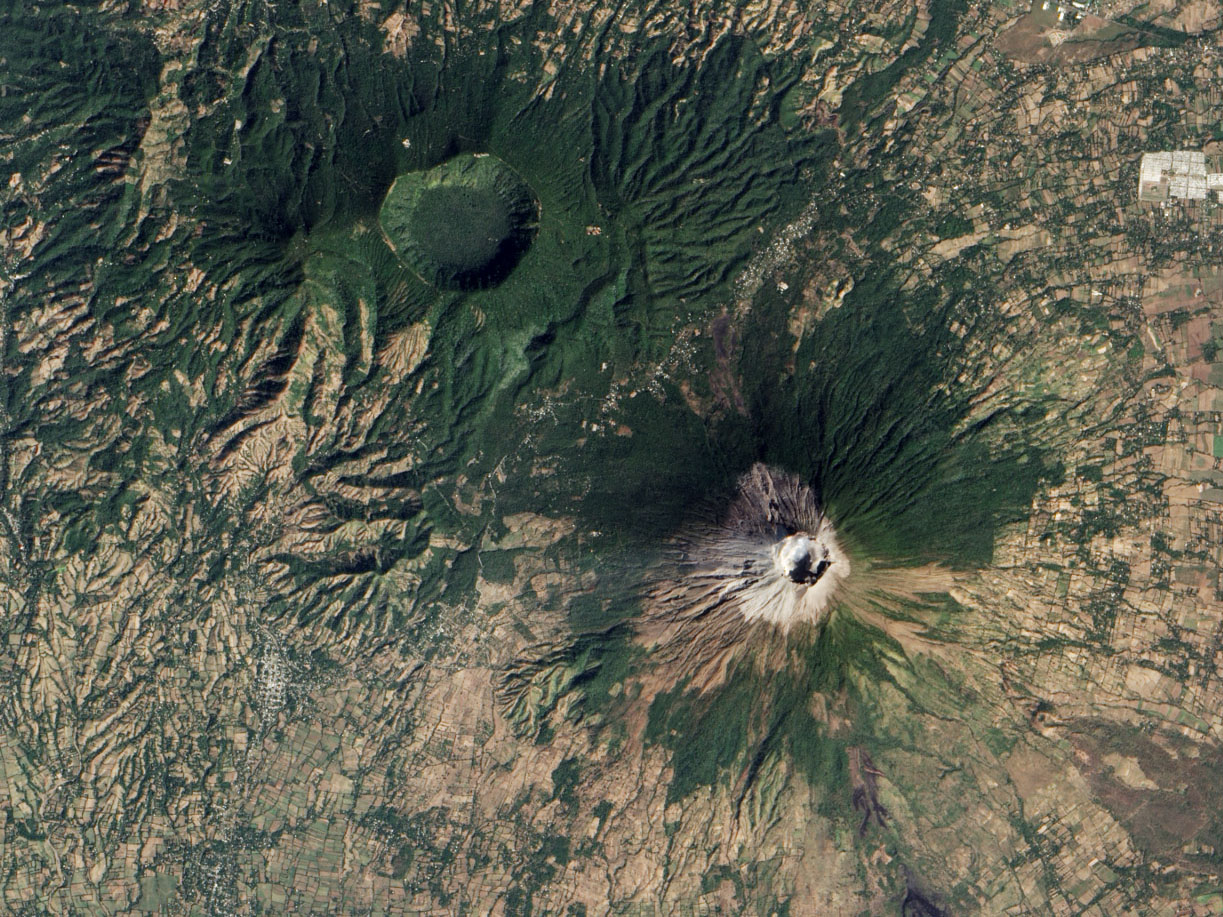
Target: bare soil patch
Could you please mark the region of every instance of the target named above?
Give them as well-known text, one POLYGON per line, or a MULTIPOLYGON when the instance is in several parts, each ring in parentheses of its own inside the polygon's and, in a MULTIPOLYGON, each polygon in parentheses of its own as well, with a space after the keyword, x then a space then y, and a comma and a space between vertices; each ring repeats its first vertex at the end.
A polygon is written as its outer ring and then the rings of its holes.
POLYGON ((1085 16, 1073 30, 1067 33, 1056 19, 1043 12, 1033 12, 1024 16, 1011 28, 997 37, 996 46, 1003 54, 1018 62, 1034 64, 1061 64, 1085 62, 1135 48, 1140 44, 1137 34, 1126 27, 1096 16, 1085 16))

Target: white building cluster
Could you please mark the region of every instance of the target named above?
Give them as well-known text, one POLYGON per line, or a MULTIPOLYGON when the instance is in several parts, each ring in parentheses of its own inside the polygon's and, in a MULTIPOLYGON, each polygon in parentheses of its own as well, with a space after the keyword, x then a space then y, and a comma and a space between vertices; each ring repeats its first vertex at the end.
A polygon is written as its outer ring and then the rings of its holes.
POLYGON ((1058 23, 1066 23, 1068 15, 1072 21, 1068 24, 1075 24, 1079 19, 1095 10, 1096 4, 1087 0, 1073 0, 1057 2, 1053 0, 1043 0, 1041 7, 1041 12, 1048 12, 1051 8, 1058 13, 1058 23))
POLYGON ((1141 162, 1138 195, 1140 201, 1155 202, 1164 202, 1170 199, 1197 201, 1206 200, 1209 192, 1214 192, 1218 201, 1223 203, 1223 173, 1208 171, 1205 153, 1196 151, 1165 151, 1144 154, 1141 162))

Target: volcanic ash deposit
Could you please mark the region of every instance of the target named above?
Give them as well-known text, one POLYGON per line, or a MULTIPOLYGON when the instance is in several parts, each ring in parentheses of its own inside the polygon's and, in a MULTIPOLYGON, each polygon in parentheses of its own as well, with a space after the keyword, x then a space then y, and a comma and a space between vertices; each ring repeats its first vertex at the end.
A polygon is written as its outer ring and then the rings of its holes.
MULTIPOLYGON (((758 463, 740 478, 738 494, 720 521, 693 527, 676 539, 677 564, 655 593, 655 611, 672 618, 673 623, 700 619, 711 625, 731 611, 740 623, 765 622, 787 631, 798 623, 820 624, 829 614, 850 572, 850 562, 810 488, 794 476, 758 463)), ((731 620, 720 623, 738 629, 731 620)))

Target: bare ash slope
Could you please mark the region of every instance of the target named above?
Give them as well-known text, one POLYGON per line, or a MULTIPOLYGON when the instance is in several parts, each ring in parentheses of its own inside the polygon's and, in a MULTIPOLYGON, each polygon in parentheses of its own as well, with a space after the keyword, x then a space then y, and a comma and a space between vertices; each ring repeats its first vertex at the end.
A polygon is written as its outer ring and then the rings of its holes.
POLYGON ((0 13, 0 59, 15 91, 0 93, 3 232, 0 269, 0 894, 11 913, 1223 914, 1220 528, 1223 524, 1223 287, 1219 206, 1151 208, 1136 203, 1137 162, 1145 149, 1220 149, 1221 19, 1211 2, 1104 3, 1072 29, 1010 3, 451 4, 156 2, 0 13), (630 628, 642 593, 606 588, 652 563, 698 487, 760 458, 821 479, 858 550, 914 548, 914 568, 888 599, 790 639, 760 631, 713 666, 684 668, 630 628), (394 177, 462 152, 495 152, 540 199, 540 233, 505 284, 473 294, 434 291, 384 246, 376 208, 394 177), (874 500, 853 489, 867 454, 896 457, 874 500), (912 545, 921 521, 933 556, 912 545))

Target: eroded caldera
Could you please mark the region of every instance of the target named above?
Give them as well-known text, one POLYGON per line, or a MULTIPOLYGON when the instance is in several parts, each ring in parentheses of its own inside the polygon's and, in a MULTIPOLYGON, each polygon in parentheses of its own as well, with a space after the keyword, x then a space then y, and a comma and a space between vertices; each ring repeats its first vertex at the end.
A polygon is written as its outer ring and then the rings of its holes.
POLYGON ((534 241, 540 208, 529 186, 505 163, 491 154, 462 154, 427 170, 400 175, 389 190, 379 216, 389 243, 399 257, 427 282, 441 289, 458 290, 488 289, 506 280, 534 241))

